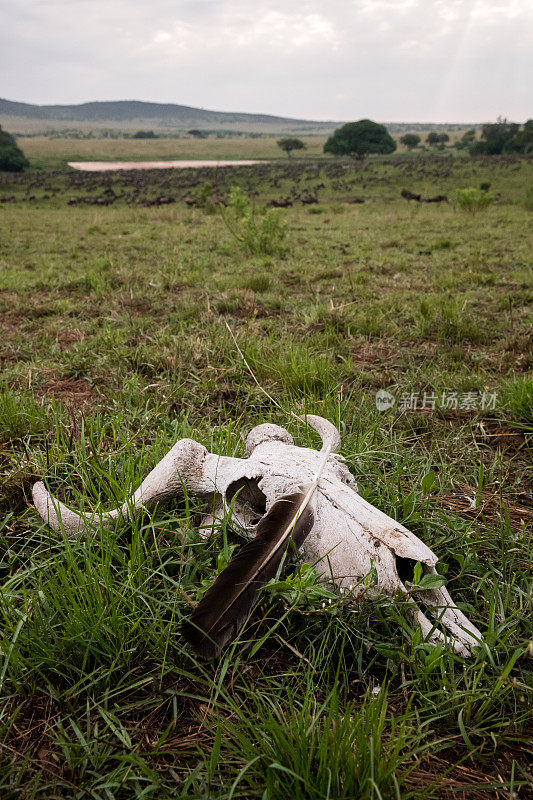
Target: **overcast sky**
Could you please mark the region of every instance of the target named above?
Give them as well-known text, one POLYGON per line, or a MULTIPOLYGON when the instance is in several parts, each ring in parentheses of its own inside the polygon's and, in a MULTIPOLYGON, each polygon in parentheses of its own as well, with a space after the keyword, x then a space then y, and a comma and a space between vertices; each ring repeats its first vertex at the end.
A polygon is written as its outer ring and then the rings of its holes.
POLYGON ((346 120, 368 117, 381 121, 422 121, 473 122, 494 120, 499 114, 520 122, 532 116, 533 0, 263 0, 39 0, 5 0, 0 9, 0 96, 12 100, 44 104, 127 99, 177 103, 224 111, 262 112, 307 119, 346 120))

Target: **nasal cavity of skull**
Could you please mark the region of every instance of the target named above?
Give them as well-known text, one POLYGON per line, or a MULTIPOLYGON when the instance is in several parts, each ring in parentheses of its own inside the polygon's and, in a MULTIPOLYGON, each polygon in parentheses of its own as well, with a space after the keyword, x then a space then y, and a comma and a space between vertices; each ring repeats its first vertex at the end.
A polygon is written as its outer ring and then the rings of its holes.
POLYGON ((233 482, 228 488, 226 492, 226 499, 229 506, 234 502, 234 508, 241 520, 245 525, 253 525, 257 524, 266 511, 266 497, 259 487, 259 478, 248 478, 244 477, 233 482))
POLYGON ((395 554, 395 560, 397 573, 404 586, 406 582, 413 582, 414 576, 414 571, 417 561, 413 559, 401 557, 395 554))

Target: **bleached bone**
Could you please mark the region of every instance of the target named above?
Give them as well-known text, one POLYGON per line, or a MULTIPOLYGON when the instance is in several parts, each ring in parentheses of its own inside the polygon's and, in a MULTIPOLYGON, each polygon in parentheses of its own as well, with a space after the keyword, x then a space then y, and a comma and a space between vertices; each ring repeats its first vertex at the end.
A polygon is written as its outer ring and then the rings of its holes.
MULTIPOLYGON (((481 633, 454 604, 446 588, 418 591, 412 596, 404 583, 412 578, 414 565, 419 561, 425 574, 436 574, 437 556, 413 533, 362 498, 357 492, 357 484, 340 456, 332 453, 328 459, 317 490, 315 524, 301 550, 303 559, 316 564, 325 583, 333 583, 355 598, 365 588, 363 578, 374 568, 377 578, 375 590, 404 596, 425 637, 434 642, 449 639, 458 654, 468 655, 471 647, 481 642, 481 633), (432 619, 427 618, 414 600, 426 605, 432 619), (447 637, 439 625, 450 633, 447 637)), ((107 512, 78 513, 68 508, 50 495, 41 481, 32 488, 35 507, 43 519, 56 531, 75 537, 111 524, 120 516, 135 515, 167 499, 184 495, 214 497, 214 506, 220 513, 232 515, 232 522, 252 537, 260 519, 280 497, 297 490, 312 479, 322 458, 318 450, 296 446, 291 435, 284 428, 268 423, 252 428, 246 440, 246 459, 216 455, 192 439, 180 439, 149 474, 131 498, 120 508, 107 512)), ((307 415, 304 420, 320 434, 324 448, 331 444, 332 451, 340 448, 340 435, 336 427, 321 417, 307 415)))

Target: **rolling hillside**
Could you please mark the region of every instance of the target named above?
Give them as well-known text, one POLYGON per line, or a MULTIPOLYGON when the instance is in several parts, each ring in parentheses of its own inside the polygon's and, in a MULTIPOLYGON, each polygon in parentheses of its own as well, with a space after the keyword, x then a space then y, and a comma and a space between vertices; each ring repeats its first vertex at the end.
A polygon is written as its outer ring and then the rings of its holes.
POLYGON ((0 99, 0 124, 18 132, 34 132, 77 127, 82 129, 93 128, 105 128, 129 130, 145 127, 160 131, 185 130, 191 128, 201 128, 207 130, 231 130, 272 132, 315 133, 329 133, 340 123, 302 120, 259 114, 220 112, 173 104, 162 104, 137 101, 93 102, 76 105, 36 105, 0 99))
MULTIPOLYGON (((99 131, 131 132, 140 129, 149 129, 169 135, 195 128, 207 131, 235 133, 291 134, 300 136, 327 135, 344 123, 333 121, 315 121, 289 118, 264 114, 222 112, 174 104, 163 104, 137 101, 91 102, 75 105, 37 105, 12 101, 0 98, 0 125, 16 134, 47 134, 53 131, 57 133, 99 131)), ((408 131, 452 130, 479 126, 468 124, 428 123, 385 123, 390 133, 396 134, 408 131)), ((353 119, 365 116, 364 111, 354 111, 353 119)))

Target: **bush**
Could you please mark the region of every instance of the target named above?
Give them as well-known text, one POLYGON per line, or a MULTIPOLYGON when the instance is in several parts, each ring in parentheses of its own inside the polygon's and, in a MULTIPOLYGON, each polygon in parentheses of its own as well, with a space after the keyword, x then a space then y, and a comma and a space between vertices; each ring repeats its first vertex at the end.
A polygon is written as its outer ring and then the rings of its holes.
POLYGON ((496 123, 487 124, 483 126, 480 140, 473 143, 470 149, 470 155, 495 155, 506 153, 520 152, 526 154, 533 148, 533 120, 528 120, 522 127, 517 123, 511 123, 507 119, 499 117, 496 123))
POLYGON ((409 151, 418 147, 421 141, 421 139, 419 135, 412 133, 408 133, 400 138, 400 143, 407 147, 409 151))
POLYGON ((458 189, 456 193, 456 200, 459 207, 463 210, 473 213, 487 208, 493 201, 493 196, 486 191, 472 187, 468 187, 470 188, 458 189))
POLYGON ((132 139, 155 139, 160 137, 156 134, 155 134, 153 130, 139 130, 132 135, 132 139))
POLYGON ((252 206, 248 197, 239 186, 234 186, 230 191, 228 207, 222 210, 224 220, 233 237, 251 254, 274 254, 281 251, 287 231, 287 227, 281 217, 279 209, 269 209, 260 213, 256 212, 252 206))
POLYGON ((453 146, 457 149, 461 150, 466 149, 472 147, 475 141, 476 137, 476 133, 475 129, 470 129, 465 132, 461 138, 455 142, 453 146))
POLYGON ((290 157, 291 152, 294 150, 305 150, 306 146, 304 142, 297 138, 288 137, 278 140, 277 145, 290 157))
POLYGON ((17 145, 14 137, 5 131, 0 127, 0 171, 20 172, 29 167, 29 162, 17 145))
POLYGON ((196 193, 195 196, 196 203, 198 207, 204 209, 207 213, 212 214, 216 212, 217 208, 216 202, 212 199, 213 187, 210 182, 206 182, 201 184, 196 193))
POLYGON ((21 172, 29 167, 29 162, 22 152, 18 147, 0 148, 0 171, 13 172, 21 172))
POLYGON ((386 127, 368 119, 364 119, 357 122, 348 123, 336 130, 333 135, 329 137, 324 146, 324 153, 329 153, 333 155, 348 155, 361 158, 369 154, 388 154, 396 151, 396 144, 387 131, 386 127))

